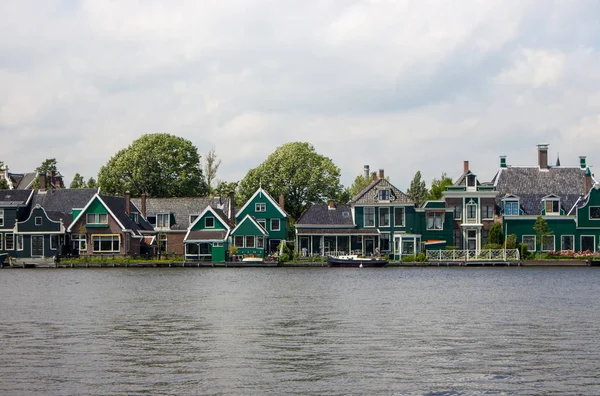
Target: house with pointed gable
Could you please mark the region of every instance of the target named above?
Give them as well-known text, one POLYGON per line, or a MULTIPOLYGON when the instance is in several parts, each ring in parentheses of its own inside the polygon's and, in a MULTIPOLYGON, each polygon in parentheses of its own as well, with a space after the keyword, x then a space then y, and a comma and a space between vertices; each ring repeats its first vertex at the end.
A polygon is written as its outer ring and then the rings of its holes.
POLYGON ((203 261, 222 262, 229 261, 229 239, 231 231, 234 227, 234 224, 228 216, 221 210, 208 205, 194 220, 190 225, 184 238, 185 250, 185 259, 193 261, 203 261))
POLYGON ((254 217, 247 213, 246 215, 236 226, 232 231, 231 235, 232 243, 237 249, 236 256, 246 257, 249 256, 254 257, 265 258, 269 253, 267 250, 267 245, 269 234, 263 226, 262 224, 266 225, 266 221, 259 223, 254 217))
POLYGON ((13 257, 22 257, 26 255, 22 237, 15 233, 15 227, 18 221, 25 219, 29 216, 30 209, 34 194, 34 190, 16 190, 4 189, 0 191, 0 253, 5 253, 13 257))
POLYGON ((142 215, 140 210, 131 202, 129 192, 123 197, 104 195, 96 193, 82 209, 73 211, 74 218, 67 230, 70 234, 70 239, 77 252, 81 255, 115 255, 120 256, 146 254, 154 239, 155 230, 142 215))
POLYGON ((507 164, 506 156, 500 156, 500 168, 493 179, 493 185, 497 191, 496 204, 499 208, 502 218, 504 235, 516 234, 518 243, 527 244, 529 251, 556 251, 563 250, 586 251, 597 251, 600 238, 600 204, 595 180, 586 162, 586 156, 579 157, 579 166, 562 166, 558 160, 556 165, 548 164, 548 144, 538 144, 538 164, 531 166, 512 166, 507 164), (552 234, 545 237, 543 241, 538 241, 533 228, 539 215, 546 221, 552 234))

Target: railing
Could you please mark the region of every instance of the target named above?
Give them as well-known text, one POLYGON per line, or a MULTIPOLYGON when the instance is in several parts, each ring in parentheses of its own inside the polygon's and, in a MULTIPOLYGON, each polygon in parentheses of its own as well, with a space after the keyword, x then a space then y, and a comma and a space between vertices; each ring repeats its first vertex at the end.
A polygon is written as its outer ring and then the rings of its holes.
POLYGON ((510 262, 520 261, 519 249, 484 249, 480 250, 429 250, 425 253, 428 261, 512 261, 510 262))

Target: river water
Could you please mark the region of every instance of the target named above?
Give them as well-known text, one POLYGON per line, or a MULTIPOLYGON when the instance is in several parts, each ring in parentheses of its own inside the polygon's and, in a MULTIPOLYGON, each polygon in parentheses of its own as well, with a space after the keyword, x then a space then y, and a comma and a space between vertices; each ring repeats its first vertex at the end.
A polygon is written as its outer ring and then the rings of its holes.
POLYGON ((91 395, 132 394, 280 395, 295 394, 347 395, 352 394, 417 394, 440 395, 473 394, 600 394, 600 268, 505 268, 401 268, 367 269, 290 268, 262 269, 70 269, 0 270, 0 394, 91 395))

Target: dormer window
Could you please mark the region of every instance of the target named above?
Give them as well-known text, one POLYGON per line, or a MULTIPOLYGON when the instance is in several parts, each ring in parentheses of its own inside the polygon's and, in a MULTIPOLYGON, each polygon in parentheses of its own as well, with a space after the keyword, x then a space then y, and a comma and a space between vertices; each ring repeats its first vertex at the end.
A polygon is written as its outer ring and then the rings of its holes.
POLYGON ((189 223, 191 224, 195 222, 195 220, 200 216, 197 214, 193 214, 189 215, 189 223))
POLYGON ((505 201, 504 204, 504 214, 507 215, 519 215, 519 205, 518 201, 505 201))
POLYGON ((545 214, 548 215, 559 215, 560 213, 560 200, 558 199, 546 199, 544 204, 545 208, 545 214))
POLYGON ((166 213, 160 213, 156 215, 156 227, 159 228, 170 228, 170 214, 166 213))
POLYGON ((476 187, 476 175, 471 174, 467 176, 467 187, 476 187))
POLYGON ((378 200, 381 201, 389 201, 390 199, 390 190, 388 189, 378 190, 378 200))

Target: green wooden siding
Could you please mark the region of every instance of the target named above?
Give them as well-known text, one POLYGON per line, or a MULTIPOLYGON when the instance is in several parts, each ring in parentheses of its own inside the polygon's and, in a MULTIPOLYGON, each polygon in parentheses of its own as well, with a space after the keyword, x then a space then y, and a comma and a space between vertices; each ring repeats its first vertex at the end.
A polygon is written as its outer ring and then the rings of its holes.
POLYGON ((48 232, 59 231, 61 230, 60 223, 54 222, 49 219, 46 214, 42 208, 34 208, 31 213, 31 216, 25 222, 19 223, 18 230, 20 232, 37 232, 41 233, 48 232), (42 221, 40 225, 36 225, 35 222, 36 217, 41 217, 42 221))
POLYGON ((240 236, 244 237, 244 242, 246 236, 254 236, 255 240, 255 247, 256 245, 256 238, 263 237, 263 248, 253 247, 238 247, 236 255, 242 256, 251 255, 255 255, 261 257, 265 257, 265 251, 267 244, 267 238, 259 228, 248 218, 244 218, 238 226, 232 233, 232 242, 234 241, 235 236, 240 236))
POLYGON ((282 239, 287 239, 287 233, 289 226, 287 217, 282 215, 278 208, 271 201, 265 194, 261 194, 259 193, 253 198, 243 210, 236 214, 236 221, 241 221, 247 215, 253 216, 256 219, 265 219, 266 225, 266 230, 269 234, 269 238, 277 240, 282 239), (271 219, 280 219, 280 230, 276 231, 272 230, 271 225, 271 219), (256 203, 265 203, 265 212, 256 212, 256 203))
POLYGON ((589 229, 596 229, 600 230, 600 219, 594 219, 590 218, 590 207, 600 207, 600 189, 592 188, 589 194, 589 198, 586 204, 581 208, 577 209, 577 222, 578 228, 589 229))
POLYGON ((211 261, 214 262, 225 262, 227 257, 226 258, 226 253, 228 250, 228 244, 223 242, 222 246, 216 246, 212 245, 211 250, 211 261))
POLYGON ((224 230, 228 228, 212 211, 208 211, 201 217, 200 217, 198 221, 193 225, 192 230, 224 230), (210 227, 208 228, 205 226, 207 217, 211 217, 214 218, 214 227, 210 227))
POLYGON ((85 214, 108 214, 108 211, 98 197, 96 197, 90 204, 87 208, 85 212, 85 214))

